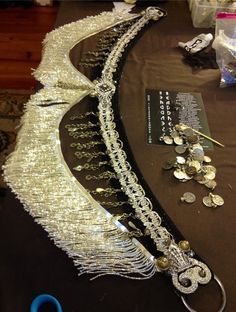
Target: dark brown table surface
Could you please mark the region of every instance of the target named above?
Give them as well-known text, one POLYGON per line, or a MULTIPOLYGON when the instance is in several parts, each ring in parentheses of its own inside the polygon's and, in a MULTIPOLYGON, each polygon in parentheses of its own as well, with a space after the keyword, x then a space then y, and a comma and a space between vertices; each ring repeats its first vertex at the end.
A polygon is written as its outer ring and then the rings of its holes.
MULTIPOLYGON (((228 300, 226 311, 233 312, 236 308, 236 275, 235 271, 236 255, 235 241, 236 163, 235 153, 236 149, 236 100, 236 87, 219 89, 220 74, 219 70, 209 69, 194 71, 182 62, 182 52, 175 47, 179 41, 188 41, 196 35, 215 30, 193 28, 187 1, 169 1, 159 5, 168 10, 168 16, 155 24, 146 31, 127 56, 123 70, 120 93, 120 110, 130 144, 137 163, 147 183, 165 210, 196 251, 222 281, 226 289, 228 300), (201 92, 212 137, 225 144, 225 148, 215 146, 214 150, 207 153, 218 170, 216 180, 218 185, 215 192, 223 196, 225 200, 224 206, 216 209, 209 209, 202 204, 202 197, 207 194, 206 188, 192 181, 185 183, 178 183, 169 172, 163 172, 162 167, 164 161, 174 156, 173 147, 147 144, 145 134, 145 92, 146 88, 175 91, 201 92), (180 203, 179 199, 185 191, 193 192, 197 197, 196 202, 191 205, 180 203)), ((130 312, 152 312, 156 311, 171 312, 185 311, 184 307, 165 278, 160 274, 146 281, 136 281, 109 276, 90 281, 88 276, 77 277, 77 271, 70 259, 48 239, 47 234, 26 212, 12 193, 8 191, 6 196, 1 200, 0 217, 0 236, 1 242, 0 265, 0 312, 27 312, 33 298, 40 293, 49 293, 59 298, 65 312, 93 312, 97 311, 130 312)), ((62 2, 56 27, 89 15, 93 15, 112 8, 111 2, 75 2, 62 2)), ((202 288, 197 295, 193 295, 189 300, 195 309, 206 312, 216 311, 220 301, 220 295, 216 286, 212 284, 202 288)), ((78 53, 74 52, 71 60, 76 64, 78 60, 78 53)), ((48 307, 46 311, 51 311, 48 307)))

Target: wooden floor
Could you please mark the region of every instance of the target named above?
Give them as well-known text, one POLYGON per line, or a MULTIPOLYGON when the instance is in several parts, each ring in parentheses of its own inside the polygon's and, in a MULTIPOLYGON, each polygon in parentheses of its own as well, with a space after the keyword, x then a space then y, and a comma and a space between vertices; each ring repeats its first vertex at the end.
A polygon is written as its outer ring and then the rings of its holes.
POLYGON ((57 5, 50 7, 41 7, 35 6, 30 8, 14 7, 4 9, 0 9, 0 89, 30 89, 35 87, 35 80, 31 75, 32 69, 37 67, 40 61, 42 47, 41 43, 46 33, 53 29, 54 22, 55 22, 58 9, 57 5))

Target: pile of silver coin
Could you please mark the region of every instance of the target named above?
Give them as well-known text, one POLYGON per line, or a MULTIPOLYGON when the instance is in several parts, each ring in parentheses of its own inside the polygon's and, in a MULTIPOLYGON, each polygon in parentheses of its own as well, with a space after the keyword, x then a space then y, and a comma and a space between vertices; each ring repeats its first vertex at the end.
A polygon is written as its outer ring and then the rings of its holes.
MULTIPOLYGON (((175 125, 175 126, 170 135, 166 135, 161 138, 166 144, 170 145, 175 144, 175 152, 179 155, 174 158, 166 161, 163 166, 163 170, 173 170, 173 176, 181 182, 186 182, 190 180, 195 180, 197 183, 202 184, 208 189, 212 191, 216 188, 217 184, 215 180, 217 170, 211 163, 211 158, 205 155, 202 145, 200 143, 200 137, 189 127, 181 124, 175 125)), ((214 207, 221 206, 225 203, 221 196, 210 193, 203 198, 204 205, 208 207, 214 207)), ((187 192, 181 197, 181 201, 189 203, 195 203, 196 197, 193 193, 187 192)))

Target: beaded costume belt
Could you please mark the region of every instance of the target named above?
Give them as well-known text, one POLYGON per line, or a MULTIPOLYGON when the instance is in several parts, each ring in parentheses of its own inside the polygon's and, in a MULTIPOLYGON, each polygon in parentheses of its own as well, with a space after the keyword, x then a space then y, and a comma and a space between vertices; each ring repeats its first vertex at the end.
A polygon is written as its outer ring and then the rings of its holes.
MULTIPOLYGON (((32 96, 26 107, 15 150, 8 159, 5 168, 5 179, 28 212, 34 217, 36 222, 42 225, 57 246, 65 250, 79 270, 80 274, 89 273, 98 275, 113 274, 136 279, 148 279, 157 272, 162 272, 171 278, 173 285, 181 296, 195 292, 200 284, 208 284, 215 277, 223 291, 223 310, 225 303, 225 294, 221 282, 211 272, 207 265, 198 258, 160 206, 155 204, 152 198, 141 184, 139 176, 135 173, 128 159, 115 120, 113 100, 117 88, 115 77, 117 66, 126 48, 150 20, 158 20, 167 14, 162 9, 150 7, 140 14, 131 14, 127 12, 107 12, 66 25, 49 33, 44 41, 45 47, 42 61, 34 75, 45 87, 32 96), (106 148, 106 155, 132 210, 133 217, 140 222, 142 228, 155 247, 154 255, 135 236, 130 235, 130 229, 100 203, 92 197, 93 192, 89 192, 74 177, 63 158, 59 135, 59 124, 66 112, 88 94, 98 99, 98 115, 99 133, 106 148), (69 59, 69 51, 79 42, 95 34, 128 21, 132 21, 125 32, 116 40, 107 56, 100 78, 92 82, 74 68, 69 59)), ((86 166, 92 170, 97 166, 90 164, 86 166)), ((77 152, 82 157, 87 157, 85 152, 77 152)), ((185 307, 191 310, 182 296, 185 307)), ((79 146, 86 149, 86 142, 79 146)), ((96 155, 91 153, 91 159, 96 155)), ((101 161, 98 166, 102 166, 101 161)))

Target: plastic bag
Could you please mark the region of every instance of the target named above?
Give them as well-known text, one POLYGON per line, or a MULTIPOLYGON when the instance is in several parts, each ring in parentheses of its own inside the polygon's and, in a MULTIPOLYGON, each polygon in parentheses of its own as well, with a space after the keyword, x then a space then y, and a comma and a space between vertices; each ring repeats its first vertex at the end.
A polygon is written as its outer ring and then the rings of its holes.
POLYGON ((236 13, 224 13, 222 12, 217 14, 216 19, 216 28, 215 39, 212 46, 216 51, 216 60, 218 65, 221 72, 221 76, 220 87, 225 87, 233 85, 236 85, 236 13))

